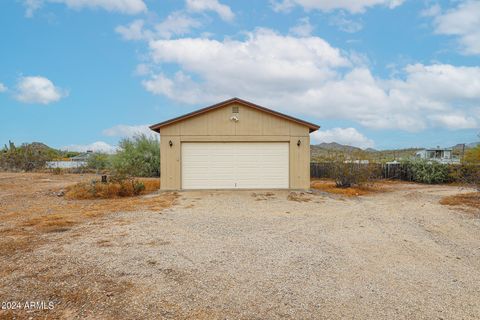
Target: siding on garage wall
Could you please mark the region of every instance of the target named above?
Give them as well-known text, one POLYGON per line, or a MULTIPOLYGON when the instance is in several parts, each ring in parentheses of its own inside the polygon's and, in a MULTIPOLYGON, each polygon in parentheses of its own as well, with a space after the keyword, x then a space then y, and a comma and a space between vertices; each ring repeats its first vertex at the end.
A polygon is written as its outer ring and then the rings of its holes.
POLYGON ((310 186, 310 140, 309 136, 298 136, 296 137, 291 137, 290 142, 290 188, 295 189, 308 189, 310 186), (301 142, 300 146, 297 145, 299 139, 301 142))
POLYGON ((180 189, 181 180, 180 179, 181 155, 180 151, 181 151, 180 136, 167 136, 165 137, 161 137, 160 142, 161 154, 161 189, 169 190, 173 190, 180 189), (173 143, 172 147, 169 146, 169 140, 173 143))
POLYGON ((245 106, 237 104, 233 104, 204 113, 166 126, 161 128, 161 135, 168 136, 184 136, 195 135, 207 136, 230 135, 265 135, 276 136, 280 135, 287 136, 309 136, 309 130, 306 126, 245 106), (235 122, 230 120, 233 106, 239 106, 239 121, 235 122))
POLYGON ((289 171, 290 183, 290 189, 304 189, 309 188, 310 182, 309 170, 310 154, 309 128, 298 123, 243 105, 232 103, 232 104, 167 125, 160 129, 161 141, 161 190, 174 190, 181 189, 181 142, 224 142, 243 141, 247 142, 258 141, 282 141, 290 143, 290 167, 289 171), (233 106, 237 106, 239 110, 239 122, 230 121, 233 106), (297 140, 301 140, 301 146, 297 146, 297 140), (173 147, 169 147, 169 140, 173 143, 173 147))

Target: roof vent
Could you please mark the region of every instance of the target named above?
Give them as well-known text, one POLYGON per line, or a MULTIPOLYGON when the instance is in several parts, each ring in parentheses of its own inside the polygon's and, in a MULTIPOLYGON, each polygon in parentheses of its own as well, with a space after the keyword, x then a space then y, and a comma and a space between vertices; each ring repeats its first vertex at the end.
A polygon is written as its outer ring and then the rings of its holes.
POLYGON ((237 106, 232 106, 232 113, 239 113, 239 107, 237 106))

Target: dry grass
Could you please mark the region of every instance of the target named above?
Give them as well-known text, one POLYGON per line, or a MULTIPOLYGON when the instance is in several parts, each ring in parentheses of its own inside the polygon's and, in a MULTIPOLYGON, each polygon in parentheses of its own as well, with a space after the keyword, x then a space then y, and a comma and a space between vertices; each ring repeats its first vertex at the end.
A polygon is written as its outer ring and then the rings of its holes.
POLYGON ((160 180, 157 178, 140 178, 136 179, 128 179, 121 181, 116 181, 105 183, 101 183, 100 181, 96 180, 86 183, 84 182, 78 183, 72 186, 68 187, 65 195, 67 199, 76 199, 80 200, 91 199, 109 199, 123 197, 128 197, 155 192, 159 190, 160 186, 160 180), (141 190, 135 189, 141 185, 141 190))
POLYGON ((480 210, 480 192, 473 192, 471 193, 467 193, 454 195, 445 197, 440 200, 440 202, 442 205, 466 207, 480 210))
POLYGON ((335 181, 329 180, 315 180, 311 182, 311 188, 314 189, 329 193, 351 197, 361 196, 374 194, 387 191, 387 186, 391 184, 396 184, 393 182, 380 182, 373 184, 358 186, 354 186, 346 188, 342 188, 336 187, 335 181))
MULTIPOLYGON (((45 240, 42 234, 67 231, 77 224, 112 213, 139 210, 158 212, 173 205, 178 195, 174 193, 155 194, 146 196, 126 197, 111 199, 103 199, 73 200, 55 195, 61 190, 82 184, 96 176, 90 175, 83 176, 75 175, 27 174, 0 173, 0 216, 4 227, 0 227, 0 244, 3 254, 11 255, 19 252, 30 251, 45 240)), ((159 189, 159 179, 142 179, 145 186, 143 193, 148 193, 159 189)))
MULTIPOLYGON (((49 267, 40 268, 35 276, 28 276, 28 281, 20 281, 15 283, 16 289, 9 298, 13 301, 24 302, 30 297, 44 297, 40 300, 53 302, 54 310, 27 310, 21 309, 0 311, 0 319, 71 319, 75 318, 102 319, 117 319, 125 317, 129 312, 122 307, 135 291, 135 287, 131 282, 115 278, 102 272, 94 266, 86 267, 78 265, 70 265, 72 269, 66 272, 60 265, 62 261, 48 261, 49 267)), ((135 318, 131 314, 127 318, 135 318)))
MULTIPOLYGON (((58 196, 60 190, 64 190, 73 185, 90 181, 97 177, 93 175, 74 175, 68 174, 54 175, 50 173, 0 173, 0 245, 2 252, 0 262, 0 278, 3 282, 0 286, 0 295, 8 293, 10 300, 23 300, 38 297, 55 300, 55 313, 48 313, 48 319, 68 319, 76 316, 80 318, 114 319, 125 316, 124 306, 134 290, 130 283, 101 272, 93 266, 86 267, 76 264, 74 257, 72 261, 57 260, 54 256, 44 261, 38 261, 38 256, 27 254, 43 245, 47 245, 59 237, 53 233, 67 232, 74 227, 112 213, 139 210, 155 213, 173 205, 178 197, 176 193, 151 194, 142 196, 110 199, 73 200, 58 196)), ((0 310, 0 319, 20 319, 32 317, 47 318, 45 311, 29 313, 23 310, 13 312, 0 310)), ((159 189, 159 179, 142 179, 146 194, 159 189)), ((108 238, 96 244, 101 247, 107 247, 111 244, 108 238)), ((61 239, 75 237, 73 232, 61 239)))
POLYGON ((261 193, 255 193, 255 192, 250 195, 255 198, 256 201, 262 201, 266 200, 273 199, 275 198, 275 194, 271 192, 261 193))
POLYGON ((291 201, 302 202, 307 202, 311 201, 311 198, 306 194, 302 192, 292 192, 288 194, 287 199, 287 200, 291 201))
MULTIPOLYGON (((30 236, 17 235, 13 236, 9 236, 7 237, 0 234, 3 240, 0 240, 0 244, 2 247, 2 255, 8 256, 13 254, 17 252, 21 252, 30 251, 33 246, 32 239, 30 236)), ((44 241, 37 241, 34 245, 41 245, 44 241)))

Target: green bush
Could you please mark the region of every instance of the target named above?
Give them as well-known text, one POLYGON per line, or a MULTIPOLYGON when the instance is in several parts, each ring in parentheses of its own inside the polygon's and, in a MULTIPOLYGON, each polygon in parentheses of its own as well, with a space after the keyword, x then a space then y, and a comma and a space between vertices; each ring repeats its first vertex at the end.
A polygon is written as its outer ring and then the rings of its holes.
POLYGON ((133 182, 133 191, 134 195, 138 195, 145 190, 145 185, 141 181, 135 180, 133 182))
POLYGON ((443 183, 449 181, 449 169, 448 165, 439 163, 434 161, 418 160, 408 161, 407 163, 412 173, 413 181, 422 183, 431 184, 443 183))
POLYGON ((155 138, 150 138, 143 134, 131 138, 127 138, 120 141, 119 146, 120 150, 112 157, 111 162, 115 175, 125 176, 148 177, 160 176, 160 147, 159 140, 155 138))
POLYGON ((87 163, 87 167, 95 170, 100 171, 108 169, 110 166, 110 156, 106 154, 100 153, 95 153, 88 158, 87 163))

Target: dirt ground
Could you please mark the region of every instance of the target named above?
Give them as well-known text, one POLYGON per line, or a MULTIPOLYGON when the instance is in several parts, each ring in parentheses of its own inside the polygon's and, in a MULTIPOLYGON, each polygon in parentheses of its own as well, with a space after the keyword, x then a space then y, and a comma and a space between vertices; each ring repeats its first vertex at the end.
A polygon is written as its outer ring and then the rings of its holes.
POLYGON ((83 319, 291 319, 480 319, 480 220, 476 212, 465 208, 441 205, 439 201, 444 197, 473 191, 455 186, 431 186, 395 183, 387 185, 384 191, 362 196, 346 196, 315 190, 311 193, 280 191, 230 191, 158 193, 131 199, 99 200, 65 200, 60 191, 74 182, 91 180, 93 176, 0 173, 0 243, 2 250, 0 261, 0 302, 6 307, 17 301, 21 310, 0 310, 0 318, 83 319), (25 302, 41 302, 34 307, 25 309, 25 302))

